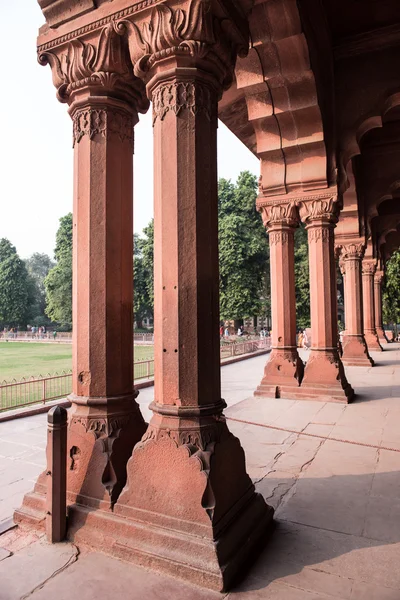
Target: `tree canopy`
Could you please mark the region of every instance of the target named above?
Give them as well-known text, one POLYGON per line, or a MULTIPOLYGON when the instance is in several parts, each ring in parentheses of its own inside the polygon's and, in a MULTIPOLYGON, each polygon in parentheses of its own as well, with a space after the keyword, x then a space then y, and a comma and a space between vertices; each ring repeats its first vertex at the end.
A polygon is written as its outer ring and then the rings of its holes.
POLYGON ((8 326, 25 326, 29 317, 31 282, 24 262, 18 255, 15 247, 6 238, 0 239, 0 321, 1 327, 8 326))
POLYGON ((395 335, 397 335, 397 326, 400 321, 400 250, 396 250, 393 254, 389 261, 387 262, 385 272, 385 278, 382 292, 383 316, 384 322, 393 327, 395 331, 395 335))
POLYGON ((310 326, 310 307, 309 284, 309 260, 308 251, 307 232, 303 224, 301 224, 295 233, 295 285, 297 328, 304 329, 310 326))
POLYGON ((255 202, 257 194, 257 181, 255 176, 246 171, 240 174, 236 183, 223 179, 219 180, 218 191, 219 241, 220 295, 220 315, 222 319, 239 319, 256 315, 260 315, 263 311, 263 301, 266 284, 266 276, 268 272, 268 244, 267 237, 260 214, 256 210, 255 202))
POLYGON ((72 325, 72 231, 73 227, 72 220, 72 213, 70 213, 60 219, 60 225, 56 235, 55 258, 57 262, 55 266, 49 271, 44 281, 46 293, 46 313, 52 321, 72 325))
POLYGON ((31 285, 31 290, 30 292, 32 300, 30 315, 30 320, 32 324, 39 325, 47 324, 50 320, 45 316, 46 302, 46 293, 44 281, 49 271, 56 265, 47 254, 35 253, 29 258, 25 262, 30 277, 31 285))
POLYGON ((154 261, 154 223, 152 219, 148 226, 143 229, 144 237, 140 237, 138 234, 134 234, 134 272, 133 276, 134 282, 134 312, 137 328, 141 328, 143 319, 153 317, 154 303, 154 275, 153 271, 154 261))

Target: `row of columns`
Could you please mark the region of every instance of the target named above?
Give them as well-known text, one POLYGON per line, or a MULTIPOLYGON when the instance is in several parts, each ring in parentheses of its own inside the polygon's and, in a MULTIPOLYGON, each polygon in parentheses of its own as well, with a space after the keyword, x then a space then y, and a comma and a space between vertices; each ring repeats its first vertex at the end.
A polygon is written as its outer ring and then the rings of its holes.
POLYGON ((317 197, 292 199, 288 201, 259 198, 257 203, 269 235, 270 249, 272 334, 272 349, 270 359, 266 365, 263 378, 255 393, 256 396, 316 399, 347 402, 352 400, 354 393, 346 378, 343 365, 370 366, 374 364, 367 349, 382 351, 381 341, 386 341, 383 331, 381 297, 382 273, 376 273, 376 260, 364 258, 365 247, 363 243, 348 243, 336 247, 340 252, 340 267, 344 278, 346 330, 343 339, 343 355, 341 360, 338 350, 337 295, 334 229, 338 219, 337 199, 334 193, 326 194, 317 197), (312 344, 309 358, 305 367, 297 352, 296 333, 296 311, 294 269, 294 232, 302 219, 308 233, 310 281, 310 301, 312 344))
MULTIPOLYGON (((136 25, 127 21, 107 26, 88 40, 67 47, 67 61, 47 51, 39 59, 51 64, 59 98, 69 103, 74 132, 73 305, 73 391, 68 421, 67 458, 68 536, 124 558, 155 567, 218 590, 226 589, 271 529, 273 511, 258 493, 246 471, 244 454, 239 441, 229 432, 223 413, 220 374, 217 163, 217 126, 218 102, 233 73, 235 52, 243 34, 243 49, 248 43, 243 19, 239 19, 236 29, 213 32, 219 21, 207 4, 193 1, 188 9, 157 6, 149 16, 140 14, 136 25), (133 390, 132 293, 132 231, 133 129, 139 111, 148 109, 144 90, 153 104, 154 148, 154 210, 155 382, 155 391, 150 424, 144 422, 133 390), (133 76, 125 36, 129 39, 132 63, 143 81, 133 76), (152 32, 163 32, 157 39, 152 32)), ((15 517, 18 522, 41 522, 46 510, 46 474, 42 474, 15 517)))

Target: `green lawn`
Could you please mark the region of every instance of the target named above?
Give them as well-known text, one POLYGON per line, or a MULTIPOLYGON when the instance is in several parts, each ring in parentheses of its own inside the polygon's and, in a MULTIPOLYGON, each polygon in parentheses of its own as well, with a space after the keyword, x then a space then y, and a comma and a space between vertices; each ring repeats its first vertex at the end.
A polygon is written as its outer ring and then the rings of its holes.
MULTIPOLYGON (((0 344, 0 382, 5 380, 8 382, 14 379, 18 381, 23 377, 36 376, 58 373, 72 369, 72 348, 71 344, 55 344, 35 342, 8 342, 2 341, 0 344)), ((153 346, 135 346, 135 361, 145 360, 153 358, 153 346)))

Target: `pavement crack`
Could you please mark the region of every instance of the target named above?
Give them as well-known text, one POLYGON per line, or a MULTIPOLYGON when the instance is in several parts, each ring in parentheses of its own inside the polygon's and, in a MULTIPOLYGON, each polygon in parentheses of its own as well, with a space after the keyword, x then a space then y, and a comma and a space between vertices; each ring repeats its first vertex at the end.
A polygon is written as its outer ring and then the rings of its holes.
POLYGON ((43 588, 46 583, 68 568, 71 564, 75 563, 78 559, 79 551, 78 547, 72 544, 74 551, 73 555, 71 555, 67 561, 63 566, 56 570, 48 577, 29 592, 20 597, 20 600, 25 600, 31 596, 37 591, 43 588))

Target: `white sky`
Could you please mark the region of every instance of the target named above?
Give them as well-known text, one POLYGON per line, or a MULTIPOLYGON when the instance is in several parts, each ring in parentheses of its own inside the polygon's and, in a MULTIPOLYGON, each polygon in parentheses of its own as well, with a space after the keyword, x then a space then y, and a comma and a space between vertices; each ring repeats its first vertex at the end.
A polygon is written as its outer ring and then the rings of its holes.
MULTIPOLYGON (((42 67, 36 61, 36 37, 39 26, 45 21, 36 0, 17 0, 6 2, 0 0, 0 21, 3 25, 0 38, 0 53, 3 58, 2 63, 0 103, 1 127, 0 166, 0 238, 7 237, 16 247, 21 257, 26 258, 35 252, 43 252, 53 256, 58 219, 72 210, 72 123, 67 113, 67 105, 58 102, 52 82, 50 66, 42 67)), ((153 215, 153 184, 151 111, 149 111, 135 128, 134 219, 136 232, 141 232, 153 215)), ((218 171, 220 177, 235 180, 242 170, 249 170, 258 175, 259 171, 258 161, 221 122, 218 134, 218 171)))

